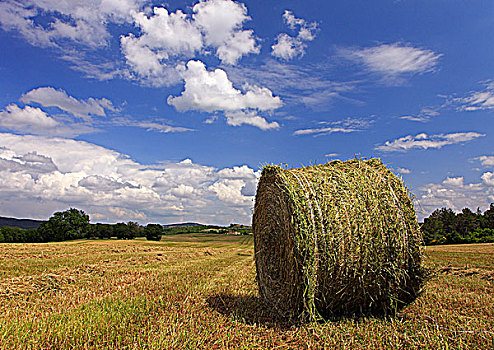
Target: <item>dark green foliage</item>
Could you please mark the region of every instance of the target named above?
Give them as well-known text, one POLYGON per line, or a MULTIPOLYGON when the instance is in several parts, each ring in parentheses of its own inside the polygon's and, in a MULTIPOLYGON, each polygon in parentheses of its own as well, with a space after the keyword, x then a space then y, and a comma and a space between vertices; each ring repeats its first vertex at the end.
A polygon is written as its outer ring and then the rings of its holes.
POLYGON ((60 241, 84 238, 90 239, 94 238, 103 239, 109 239, 113 237, 120 239, 132 239, 136 237, 145 237, 149 240, 160 240, 162 235, 185 233, 206 233, 225 234, 231 231, 237 231, 243 234, 251 234, 253 230, 248 226, 237 224, 232 224, 228 227, 190 223, 168 225, 150 224, 148 229, 141 226, 136 222, 130 221, 126 223, 112 224, 89 224, 89 217, 81 210, 72 208, 64 212, 58 212, 53 214, 49 221, 41 221, 22 219, 8 219, 14 226, 1 226, 4 222, 0 220, 0 239, 0 243, 6 242, 33 243, 41 242, 60 241), (16 226, 18 222, 25 224, 24 221, 40 223, 38 229, 24 229, 16 226))
POLYGON ((134 239, 134 238, 142 235, 142 229, 137 222, 134 222, 130 221, 127 223, 118 223, 114 225, 113 226, 113 235, 117 237, 119 239, 134 239))
POLYGON ((200 225, 197 225, 193 226, 179 226, 169 227, 164 229, 164 234, 167 235, 175 234, 188 233, 195 233, 203 231, 203 230, 208 228, 210 226, 200 225))
POLYGON ((144 232, 147 240, 160 241, 162 236, 164 232, 164 229, 162 225, 156 224, 149 224, 144 228, 144 232))
POLYGON ((119 239, 132 239, 136 236, 135 235, 133 231, 127 224, 122 222, 123 223, 118 223, 114 225, 113 230, 115 236, 119 239))
POLYGON ((113 235, 113 226, 109 224, 105 224, 97 223, 98 224, 92 225, 92 237, 95 237, 101 239, 110 239, 113 235))
POLYGON ((482 225, 483 228, 489 228, 494 229, 494 203, 490 203, 490 208, 484 212, 483 216, 482 225))
POLYGON ((477 216, 477 214, 473 213, 470 209, 464 208, 461 213, 457 214, 456 217, 454 228, 462 238, 470 232, 474 231, 479 228, 480 228, 481 224, 481 220, 477 216))
POLYGON ((127 227, 128 226, 133 235, 132 239, 133 238, 138 237, 143 237, 144 235, 144 233, 143 228, 136 222, 130 221, 128 222, 127 223, 127 227))
POLYGON ((0 227, 0 243, 15 243, 46 242, 47 240, 40 236, 37 230, 33 229, 27 229, 27 230, 16 227, 10 227, 4 226, 6 227, 0 227))
POLYGON ((484 228, 482 229, 476 229, 475 231, 468 233, 470 234, 466 237, 469 242, 474 243, 487 243, 494 242, 494 228, 484 228))
POLYGON ((21 237, 18 236, 18 231, 20 231, 20 229, 12 227, 0 227, 0 233, 2 233, 3 238, 3 242, 8 243, 17 242, 17 239, 21 237))
POLYGON ((74 208, 71 208, 63 212, 57 212, 52 215, 48 222, 43 222, 37 230, 40 236, 47 240, 45 241, 62 241, 76 239, 86 238, 90 228, 89 221, 89 216, 82 211, 74 208))
POLYGON ((136 237, 140 237, 142 236, 144 232, 141 226, 136 222, 128 221, 130 222, 124 223, 118 223, 114 225, 113 226, 113 235, 117 237, 117 239, 133 239, 136 237))
POLYGON ((62 241, 76 239, 87 238, 90 232, 89 217, 81 210, 72 208, 63 212, 57 212, 47 221, 41 223, 38 229, 23 229, 16 227, 0 227, 1 241, 8 243, 34 243, 56 241, 62 241))
POLYGON ((424 219, 421 229, 423 233, 424 241, 425 245, 450 244, 481 243, 494 242, 494 203, 491 203, 490 208, 483 213, 478 208, 475 214, 469 208, 464 208, 461 213, 455 214, 450 208, 443 208, 435 210, 429 217, 424 219))

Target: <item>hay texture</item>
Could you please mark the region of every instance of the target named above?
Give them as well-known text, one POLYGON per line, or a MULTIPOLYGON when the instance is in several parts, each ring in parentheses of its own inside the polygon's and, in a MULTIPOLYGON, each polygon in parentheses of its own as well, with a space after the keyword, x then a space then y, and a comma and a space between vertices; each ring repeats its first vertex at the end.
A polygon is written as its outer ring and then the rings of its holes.
POLYGON ((321 165, 292 169, 284 169, 278 166, 267 166, 263 169, 256 196, 253 221, 257 278, 261 298, 284 317, 292 319, 314 319, 345 315, 357 315, 368 314, 391 315, 416 298, 421 289, 424 279, 424 271, 421 265, 421 235, 409 194, 401 181, 377 159, 356 160, 336 161, 321 165))

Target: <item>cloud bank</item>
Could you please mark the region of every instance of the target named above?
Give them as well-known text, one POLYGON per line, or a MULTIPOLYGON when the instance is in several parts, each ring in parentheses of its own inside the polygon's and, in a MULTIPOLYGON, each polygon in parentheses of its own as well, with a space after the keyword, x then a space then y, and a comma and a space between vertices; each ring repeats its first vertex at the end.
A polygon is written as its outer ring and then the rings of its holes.
POLYGON ((118 152, 86 142, 52 137, 0 133, 0 202, 3 215, 10 215, 43 218, 50 216, 53 211, 75 206, 88 212, 93 220, 112 222, 124 220, 137 220, 143 223, 153 221, 163 222, 194 221, 222 224, 234 222, 250 223, 254 194, 259 173, 245 165, 222 169, 196 164, 187 159, 180 162, 149 165, 141 164, 118 152))
POLYGON ((444 207, 450 208, 456 212, 460 212, 463 208, 467 207, 475 211, 479 206, 482 211, 487 209, 490 203, 494 202, 494 174, 491 172, 486 172, 481 175, 480 182, 466 183, 462 176, 454 177, 447 177, 440 183, 430 183, 419 188, 417 199, 415 206, 417 214, 420 220, 429 215, 436 209, 444 207))

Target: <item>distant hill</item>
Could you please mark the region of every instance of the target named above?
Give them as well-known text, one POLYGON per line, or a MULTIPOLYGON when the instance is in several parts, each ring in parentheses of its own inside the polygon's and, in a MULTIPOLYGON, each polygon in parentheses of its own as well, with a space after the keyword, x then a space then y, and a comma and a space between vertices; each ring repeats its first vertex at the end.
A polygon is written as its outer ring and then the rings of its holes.
MULTIPOLYGON (((0 227, 8 226, 11 227, 16 227, 24 229, 35 229, 39 227, 41 223, 47 221, 45 220, 21 219, 4 217, 0 217, 0 227)), ((166 229, 170 229, 177 228, 175 229, 199 226, 218 229, 223 228, 228 228, 221 226, 213 225, 209 225, 192 222, 188 222, 184 223, 178 223, 161 225, 166 229)), ((231 226, 236 229, 243 227, 244 226, 238 225, 231 226)))
POLYGON ((0 227, 8 226, 11 227, 16 227, 24 229, 37 229, 43 221, 44 220, 22 219, 10 218, 4 217, 0 217, 0 227))
POLYGON ((179 223, 175 224, 169 224, 161 225, 165 228, 182 227, 202 226, 208 226, 198 223, 179 223))

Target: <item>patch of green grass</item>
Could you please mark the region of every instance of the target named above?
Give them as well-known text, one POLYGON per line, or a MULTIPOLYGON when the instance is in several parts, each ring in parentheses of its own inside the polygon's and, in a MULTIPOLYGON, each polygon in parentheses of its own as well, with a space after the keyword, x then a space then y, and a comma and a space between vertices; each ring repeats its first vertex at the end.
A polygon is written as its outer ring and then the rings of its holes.
MULTIPOLYGON (((298 325, 283 323, 264 307, 257 294, 252 236, 218 236, 178 235, 164 237, 163 242, 129 241, 92 241, 44 244, 0 245, 0 349, 272 349, 276 348, 299 349, 424 349, 492 349, 494 345, 494 283, 476 276, 437 275, 430 279, 422 296, 392 319, 367 318, 363 319, 344 319, 298 325)), ((466 264, 479 268, 494 269, 494 245, 427 247, 428 263, 437 267, 450 265, 462 267, 466 264)))
POLYGON ((472 244, 450 245, 429 246, 425 248, 429 259, 427 263, 442 266, 449 265, 457 267, 464 267, 466 266, 488 270, 494 270, 494 243, 485 243, 481 244, 472 244))

